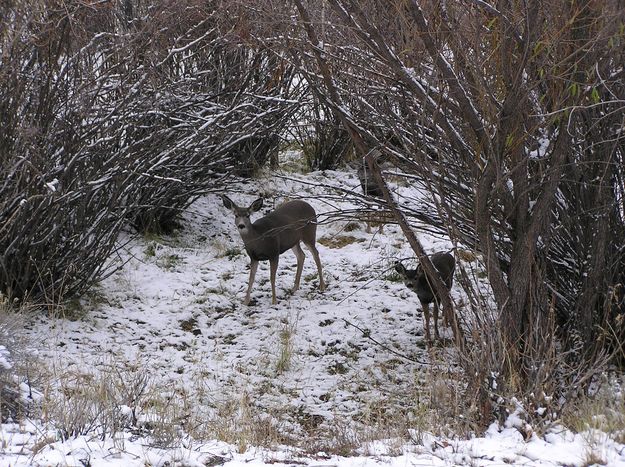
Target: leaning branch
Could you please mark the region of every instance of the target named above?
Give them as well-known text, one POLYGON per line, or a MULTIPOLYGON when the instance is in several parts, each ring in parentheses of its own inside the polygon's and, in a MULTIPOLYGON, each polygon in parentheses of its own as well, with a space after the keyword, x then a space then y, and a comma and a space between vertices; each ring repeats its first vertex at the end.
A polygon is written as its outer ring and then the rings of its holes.
MULTIPOLYGON (((444 316, 451 316, 452 328, 456 345, 462 353, 466 347, 466 341, 460 327, 458 318, 454 310, 449 291, 432 264, 423 247, 408 223, 403 213, 398 207, 381 173, 380 168, 376 160, 381 154, 378 150, 368 151, 368 153, 365 158, 369 168, 375 179, 377 185, 381 190, 388 207, 392 213, 396 221, 401 228, 407 240, 427 275, 432 282, 441 299, 444 316)), ((366 148, 359 148, 363 153, 366 148)))
POLYGON ((366 161, 378 185, 381 189, 386 203, 428 276, 433 279, 433 284, 441 299, 444 313, 451 317, 454 336, 458 348, 462 353, 467 345, 460 328, 458 319, 454 311, 449 292, 426 254, 424 249, 392 197, 375 159, 381 154, 378 150, 371 151, 360 134, 356 125, 345 114, 342 109, 346 109, 334 84, 331 73, 327 64, 316 45, 320 43, 312 24, 309 14, 300 0, 293 0, 301 17, 324 82, 330 97, 334 104, 333 109, 342 123, 348 131, 356 149, 366 161))

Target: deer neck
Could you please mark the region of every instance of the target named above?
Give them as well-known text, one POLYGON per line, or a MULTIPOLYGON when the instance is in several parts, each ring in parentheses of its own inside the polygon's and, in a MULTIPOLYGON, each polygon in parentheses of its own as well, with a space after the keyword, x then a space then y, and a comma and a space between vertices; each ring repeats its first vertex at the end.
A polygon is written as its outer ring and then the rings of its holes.
POLYGON ((245 230, 245 232, 240 232, 241 237, 243 241, 246 246, 254 246, 258 244, 258 242, 262 241, 263 237, 266 233, 256 225, 254 223, 250 223, 245 230))

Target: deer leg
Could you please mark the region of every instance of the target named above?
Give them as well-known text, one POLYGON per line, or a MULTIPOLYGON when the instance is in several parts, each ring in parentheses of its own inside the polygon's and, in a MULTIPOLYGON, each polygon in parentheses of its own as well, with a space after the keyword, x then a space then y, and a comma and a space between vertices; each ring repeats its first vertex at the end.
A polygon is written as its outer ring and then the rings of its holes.
POLYGON ((256 273, 258 266, 258 261, 254 260, 251 260, 250 265, 250 273, 248 282, 248 286, 245 299, 244 300, 244 305, 248 305, 250 301, 250 296, 256 273))
POLYGON ((274 306, 277 302, 276 297, 275 283, 277 268, 278 268, 279 256, 275 256, 277 257, 270 259, 270 278, 272 294, 272 303, 274 306))
POLYGON ((429 344, 431 342, 430 329, 430 307, 429 303, 427 304, 423 304, 422 302, 422 306, 424 318, 424 323, 426 339, 429 344))
POLYGON ((292 249, 296 257, 297 261, 297 267, 294 286, 293 287, 293 292, 297 291, 299 287, 304 261, 305 255, 299 243, 297 243, 292 249))
POLYGON ((453 318, 451 309, 447 308, 443 308, 442 313, 443 318, 446 326, 448 327, 452 327, 453 318))
POLYGON ((453 309, 448 307, 443 307, 442 314, 447 323, 447 326, 451 328, 455 339, 457 333, 459 324, 458 325, 457 317, 453 311, 453 309))
POLYGON ((322 272, 322 267, 318 251, 314 243, 306 243, 305 244, 312 254, 317 267, 319 279, 319 291, 325 291, 325 285, 322 272))
POLYGON ((433 312, 434 327, 435 337, 438 340, 440 340, 440 336, 438 327, 439 311, 439 305, 437 300, 435 299, 434 303, 433 312))

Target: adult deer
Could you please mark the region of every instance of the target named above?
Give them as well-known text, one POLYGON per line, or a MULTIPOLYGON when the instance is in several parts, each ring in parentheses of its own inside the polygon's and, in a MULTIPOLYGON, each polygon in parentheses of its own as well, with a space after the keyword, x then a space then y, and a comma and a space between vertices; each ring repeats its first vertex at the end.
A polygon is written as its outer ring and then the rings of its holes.
POLYGON ((259 261, 270 260, 270 278, 272 294, 272 304, 276 304, 275 279, 280 254, 291 248, 297 259, 297 267, 293 292, 298 289, 302 272, 305 255, 300 245, 302 241, 311 252, 317 267, 319 278, 319 290, 323 291, 325 287, 318 250, 315 245, 316 239, 316 213, 310 204, 300 200, 289 201, 279 206, 273 211, 253 222, 249 219, 251 214, 260 210, 263 205, 263 198, 256 199, 248 208, 237 206, 228 196, 222 195, 222 199, 224 206, 233 212, 235 223, 250 258, 250 273, 246 295, 243 304, 249 304, 251 291, 254 281, 259 261))
MULTIPOLYGON (((378 198, 380 200, 375 210, 369 210, 366 214, 366 232, 371 234, 371 227, 375 222, 378 226, 378 233, 383 234, 384 223, 393 223, 394 219, 391 213, 385 209, 385 203, 382 190, 373 174, 370 170, 364 158, 358 164, 357 175, 364 195, 368 197, 378 198)), ((388 169, 394 166, 387 156, 383 155, 378 149, 374 151, 376 161, 381 169, 388 169)))
MULTIPOLYGON (((440 339, 438 327, 439 307, 440 298, 420 265, 414 270, 407 270, 399 261, 395 265, 395 270, 399 273, 407 287, 416 293, 423 309, 425 320, 425 332, 427 341, 431 342, 430 329, 430 303, 434 303, 434 307, 433 314, 435 335, 436 339, 440 339)), ((446 287, 450 290, 453 283, 453 277, 455 269, 455 259, 450 253, 444 252, 437 252, 430 256, 430 260, 446 287)))
MULTIPOLYGON (((383 199, 382 191, 377 182, 363 160, 359 165, 357 172, 361 187, 364 195, 383 199)), ((366 232, 371 234, 371 226, 375 219, 375 213, 371 212, 368 212, 366 218, 366 232)), ((384 222, 380 221, 379 228, 379 232, 383 233, 384 222)))

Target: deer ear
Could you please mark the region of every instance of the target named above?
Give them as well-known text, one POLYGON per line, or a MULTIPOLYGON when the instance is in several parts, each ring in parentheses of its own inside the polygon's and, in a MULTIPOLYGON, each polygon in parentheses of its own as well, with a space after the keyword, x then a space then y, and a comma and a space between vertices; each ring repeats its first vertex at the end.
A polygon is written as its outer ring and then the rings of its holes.
POLYGON ((234 209, 235 205, 231 199, 225 195, 221 195, 222 201, 224 205, 227 209, 232 210, 234 209))
POLYGON ((249 209, 250 212, 254 212, 258 211, 262 208, 263 204, 263 198, 259 198, 253 202, 248 209, 249 209))
POLYGON ((404 275, 406 271, 406 270, 402 263, 398 262, 396 262, 394 268, 395 266, 395 270, 400 274, 404 275))

